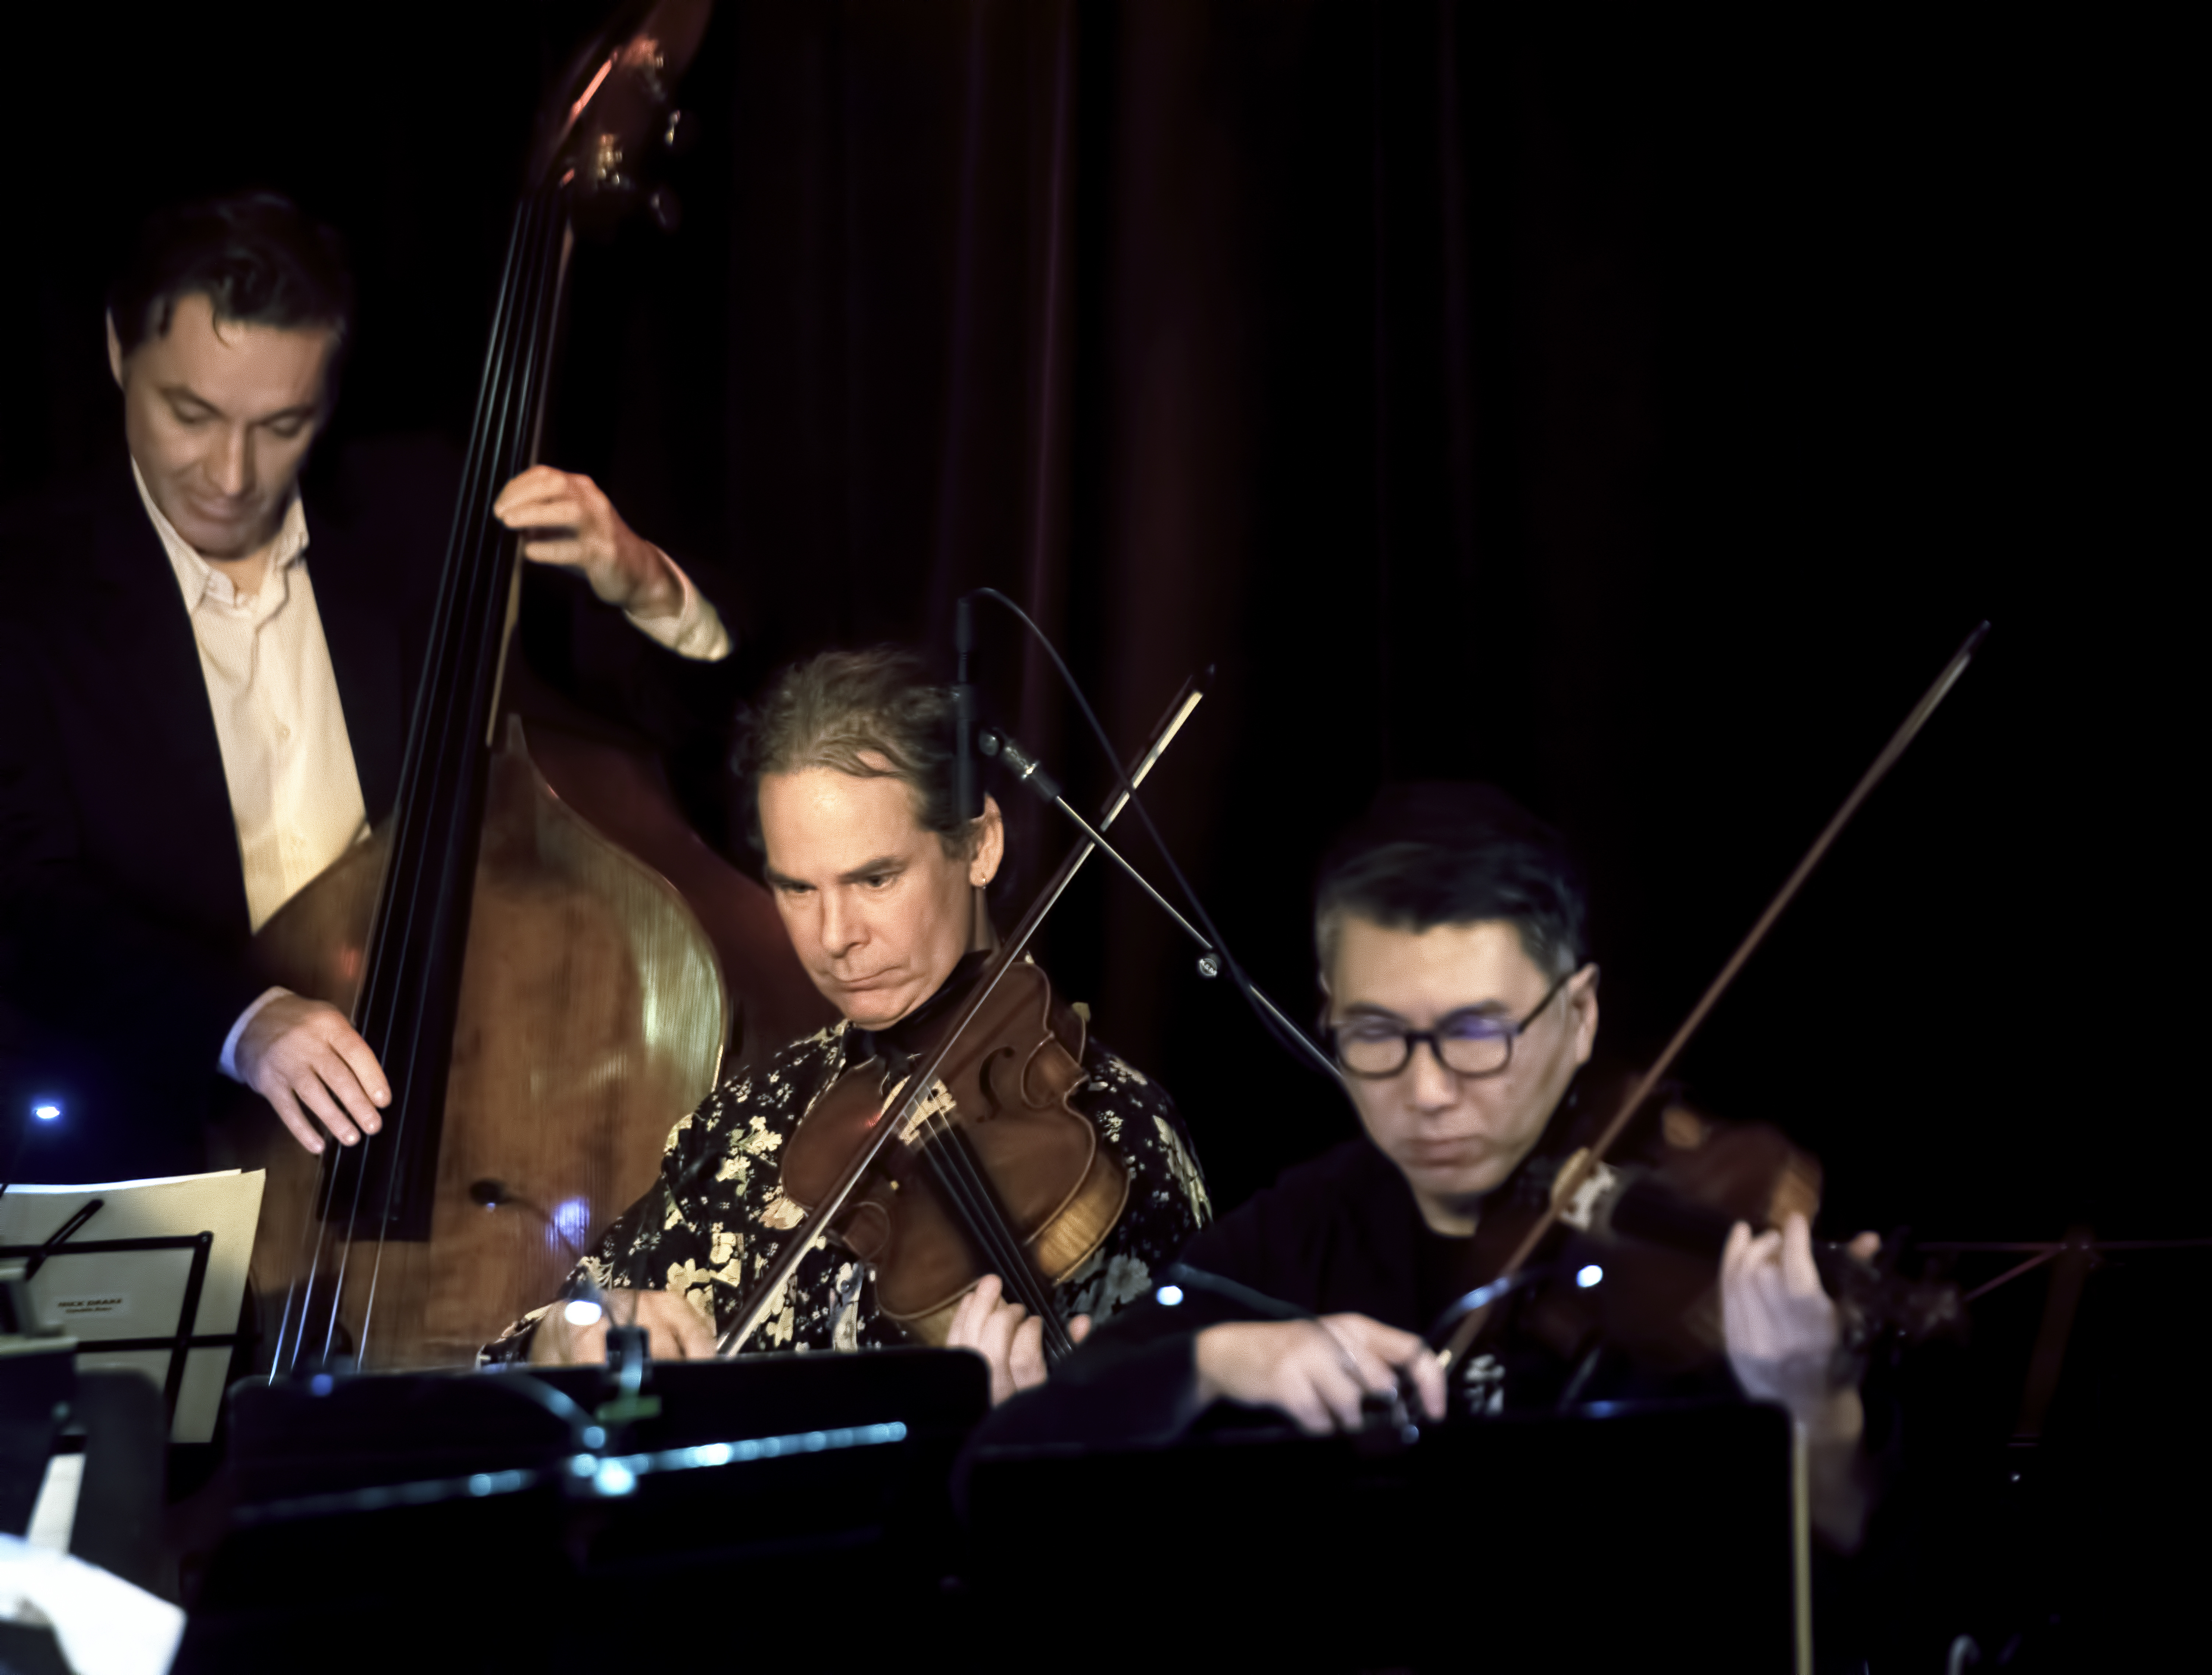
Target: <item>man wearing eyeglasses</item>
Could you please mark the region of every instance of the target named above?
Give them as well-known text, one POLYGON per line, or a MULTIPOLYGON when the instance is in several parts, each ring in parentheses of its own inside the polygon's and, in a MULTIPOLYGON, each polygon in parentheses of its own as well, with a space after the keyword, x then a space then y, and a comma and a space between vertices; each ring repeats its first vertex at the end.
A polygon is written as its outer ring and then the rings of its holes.
MULTIPOLYGON (((1581 877, 1557 835, 1489 786, 1436 784, 1388 791, 1322 864, 1315 919, 1327 1030, 1364 1134, 1304 1165, 1194 1237, 1182 1253, 1185 1279, 1126 1314, 1061 1368, 1049 1390, 1003 1409, 982 1442, 1154 1438, 1179 1433, 1221 1401, 1280 1411, 1312 1433, 1359 1427, 1364 1399, 1406 1392, 1433 1418, 1445 1412, 1445 1373, 1421 1332, 1460 1296, 1498 1275, 1549 1181, 1546 1169, 1613 1112, 1575 1085, 1597 1041, 1599 968, 1587 958, 1581 877)), ((1474 1411, 1547 1410, 1602 1397, 1729 1394, 1730 1388, 1787 1406, 1808 1438, 1814 1523, 1834 1547, 1856 1547, 1866 1516, 1859 1392, 1834 1378, 1837 1314, 1815 1272, 1805 1217, 1790 1215, 1778 1233, 1735 1227, 1723 1259, 1720 1289, 1727 1365, 1687 1381, 1510 1331, 1454 1369, 1474 1411)))

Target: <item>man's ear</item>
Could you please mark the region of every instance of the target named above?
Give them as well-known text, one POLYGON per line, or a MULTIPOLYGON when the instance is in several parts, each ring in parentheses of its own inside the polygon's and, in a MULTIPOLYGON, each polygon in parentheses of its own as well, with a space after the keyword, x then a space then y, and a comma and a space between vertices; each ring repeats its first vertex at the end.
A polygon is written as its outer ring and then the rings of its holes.
POLYGON ((112 310, 105 314, 106 334, 108 360, 112 374, 118 390, 124 385, 123 361, 124 357, 112 310))
POLYGON ((1594 1049, 1599 1019, 1598 988, 1601 969, 1593 962, 1571 980, 1569 996, 1574 1014, 1576 1035, 1575 1048, 1577 1065, 1587 1063, 1594 1049))
POLYGON ((983 810, 977 820, 969 867, 970 885, 979 888, 988 885, 995 876, 1004 857, 1005 833, 1001 812, 994 798, 987 792, 983 800, 983 810))

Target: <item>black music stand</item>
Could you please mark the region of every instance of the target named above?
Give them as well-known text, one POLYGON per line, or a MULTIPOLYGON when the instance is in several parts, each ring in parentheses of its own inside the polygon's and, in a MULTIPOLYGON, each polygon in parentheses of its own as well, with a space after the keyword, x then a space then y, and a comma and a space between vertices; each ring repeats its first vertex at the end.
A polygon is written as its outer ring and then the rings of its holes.
POLYGON ((1733 1403, 1495 1419, 1431 1427, 1410 1447, 1377 1450, 1374 1440, 1239 1432, 1152 1449, 1006 1448, 979 1453, 969 1490, 975 1611, 1010 1667, 1050 1643, 1055 1666, 1211 1668, 1809 1671, 1808 1551, 1796 1444, 1788 1416, 1778 1408, 1733 1403), (1082 1626, 1071 1614, 1078 1600, 1103 1609, 1110 1589, 1114 1625, 1082 1626))
POLYGON ((625 1397, 608 1369, 586 1367, 435 1375, 329 1375, 233 1387, 227 1415, 236 1511, 195 1602, 178 1671, 314 1667, 383 1671, 445 1654, 472 1666, 588 1667, 632 1660, 719 1665, 771 1645, 804 1653, 810 1669, 880 1665, 881 1641, 862 1629, 885 1618, 913 1623, 935 1611, 957 1545, 945 1486, 954 1453, 989 1405, 988 1370, 980 1357, 956 1350, 887 1350, 649 1364, 641 1390, 625 1397), (673 1453, 796 1434, 799 1444, 766 1456, 646 1476, 613 1496, 593 1496, 572 1475, 583 1450, 673 1453), (807 1448, 806 1435, 896 1426, 903 1433, 887 1442, 807 1448))
POLYGON ((174 1330, 160 1335, 100 1337, 96 1321, 76 1317, 53 1322, 75 1338, 79 1355, 167 1351, 168 1360, 161 1385, 167 1423, 173 1428, 190 1354, 195 1350, 220 1349, 233 1351, 246 1339, 242 1332, 198 1333, 194 1329, 214 1242, 211 1231, 196 1234, 104 1240, 71 1240, 59 1246, 0 1245, 0 1259, 44 1257, 46 1265, 63 1264, 86 1256, 188 1250, 191 1255, 174 1330))

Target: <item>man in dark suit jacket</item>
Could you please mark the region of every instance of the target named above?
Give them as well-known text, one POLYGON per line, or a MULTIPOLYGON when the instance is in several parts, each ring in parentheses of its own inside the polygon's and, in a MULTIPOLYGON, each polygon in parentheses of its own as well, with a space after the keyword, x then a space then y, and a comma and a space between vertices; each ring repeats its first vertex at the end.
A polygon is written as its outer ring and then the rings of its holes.
MULTIPOLYGON (((392 804, 456 476, 442 450, 404 446, 354 449, 312 482, 312 543, 299 476, 329 411, 350 318, 350 290, 332 239, 281 199, 256 195, 176 209, 157 218, 110 300, 110 361, 123 396, 129 455, 0 520, 0 1178, 108 1179, 202 1167, 201 1128, 220 1074, 253 1088, 310 1150, 376 1129, 386 1089, 373 1053, 337 1009, 267 986, 249 962, 250 932, 392 804), (61 1109, 19 1161, 9 1155, 31 1104, 61 1109)), ((732 704, 727 632, 678 568, 631 532, 589 481, 539 466, 507 487, 495 509, 510 526, 544 531, 526 543, 526 640, 557 641, 586 702, 713 725, 732 704)))

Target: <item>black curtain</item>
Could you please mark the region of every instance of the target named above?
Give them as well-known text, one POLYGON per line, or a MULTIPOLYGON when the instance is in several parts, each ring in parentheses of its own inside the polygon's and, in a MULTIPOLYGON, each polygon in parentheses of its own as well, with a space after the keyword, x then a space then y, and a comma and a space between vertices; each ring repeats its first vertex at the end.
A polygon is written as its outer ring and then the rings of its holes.
MULTIPOLYGON (((1170 845, 1252 974, 1297 1017, 1313 1012, 1306 889, 1324 837, 1387 777, 1488 776, 1565 827, 1591 861, 1608 1042, 1635 1053, 1662 1041, 1911 701, 1977 620, 1996 622, 1986 654, 1714 1018, 1684 1067, 1717 1110, 1781 1121, 1826 1160, 1834 1220, 1963 1236, 2049 1237, 2071 1221, 2139 1237, 2197 1231, 2202 1159, 2184 1043, 2164 1019, 2196 938, 2180 582, 2193 550, 2161 517, 2186 243, 2169 160, 2180 151, 2154 46, 2047 33, 1771 20, 1753 29, 1557 10, 1540 23, 1472 5, 1337 0, 767 0, 723 5, 683 91, 703 140, 667 172, 687 213, 672 238, 638 224, 579 254, 552 462, 590 472, 730 609, 759 671, 825 644, 908 639, 948 660, 951 600, 982 583, 1021 599, 1058 640, 1125 752, 1189 672, 1212 665, 1211 695, 1147 798, 1170 845)), ((117 27, 97 70, 29 76, 3 295, 18 363, 0 418, 0 490, 25 493, 110 444, 118 420, 99 345, 99 290, 140 213, 179 193, 272 183, 346 230, 362 277, 360 343, 336 437, 465 426, 507 206, 538 85, 599 9, 566 1, 340 13, 254 3, 117 27)), ((1048 931, 1046 962, 1108 1039, 1178 1094, 1224 1202, 1350 1129, 1338 1101, 1285 1058, 1133 891, 1096 866, 1048 931)), ((1035 646, 988 612, 981 670, 992 710, 1091 804, 1107 786, 1097 752, 1035 646)), ((1067 835, 1026 808, 1016 822, 1026 881, 1043 874, 1067 835)), ((76 26, 44 21, 19 61, 82 64, 76 26)), ((703 826, 720 825, 721 787, 694 774, 685 790, 703 826)))

